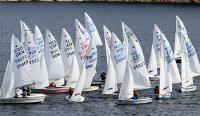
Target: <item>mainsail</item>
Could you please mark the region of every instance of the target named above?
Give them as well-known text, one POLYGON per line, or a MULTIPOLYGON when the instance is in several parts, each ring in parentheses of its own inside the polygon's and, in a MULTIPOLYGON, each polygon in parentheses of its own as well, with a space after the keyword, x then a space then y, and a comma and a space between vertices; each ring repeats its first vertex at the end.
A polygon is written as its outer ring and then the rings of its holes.
POLYGON ((91 38, 93 38, 95 41, 96 45, 97 45, 101 46, 102 44, 102 42, 100 36, 96 27, 93 21, 89 15, 85 12, 84 14, 85 16, 85 27, 86 31, 90 34, 91 38))
POLYGON ((56 40, 49 30, 47 30, 46 33, 45 50, 45 59, 48 71, 49 79, 50 80, 59 80, 59 79, 63 80, 62 83, 58 84, 60 85, 64 84, 64 70, 61 54, 59 49, 58 44, 56 40))

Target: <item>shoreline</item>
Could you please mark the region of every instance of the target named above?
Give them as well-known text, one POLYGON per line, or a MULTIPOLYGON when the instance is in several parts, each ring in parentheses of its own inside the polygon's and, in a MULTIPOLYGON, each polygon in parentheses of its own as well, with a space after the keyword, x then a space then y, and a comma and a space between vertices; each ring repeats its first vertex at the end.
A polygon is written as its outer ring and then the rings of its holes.
POLYGON ((87 2, 85 3, 90 2, 94 2, 101 3, 105 2, 112 3, 116 2, 117 3, 168 3, 183 4, 199 4, 200 2, 200 0, 0 0, 0 2, 23 2, 21 3, 26 2, 84 2, 82 3, 87 2))

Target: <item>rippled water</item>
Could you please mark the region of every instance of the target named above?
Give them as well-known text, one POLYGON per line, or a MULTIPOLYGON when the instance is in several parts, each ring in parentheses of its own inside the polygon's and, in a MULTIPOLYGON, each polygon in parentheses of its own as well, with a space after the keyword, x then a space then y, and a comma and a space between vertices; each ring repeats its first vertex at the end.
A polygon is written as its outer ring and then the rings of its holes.
MULTIPOLYGON (((122 39, 121 24, 122 20, 131 27, 138 38, 142 47, 147 62, 149 58, 152 41, 152 37, 153 25, 156 23, 164 33, 170 42, 173 49, 174 43, 175 21, 176 14, 182 18, 187 29, 191 40, 196 50, 198 55, 200 55, 200 5, 158 4, 131 4, 109 3, 0 3, 0 82, 1 84, 7 62, 10 56, 10 45, 11 35, 14 34, 20 39, 20 29, 19 20, 22 19, 33 29, 34 25, 38 25, 43 33, 45 32, 46 28, 50 29, 60 44, 61 28, 65 27, 73 38, 75 38, 75 32, 74 19, 76 18, 80 20, 80 22, 84 23, 83 18, 83 13, 86 12, 92 17, 100 33, 101 37, 103 41, 103 25, 106 25, 110 30, 115 32, 122 39)), ((194 81, 198 88, 196 92, 185 94, 178 93, 177 91, 180 87, 180 85, 174 85, 172 99, 161 101, 155 100, 150 104, 131 106, 116 106, 114 98, 105 98, 102 96, 100 91, 82 94, 86 97, 85 103, 75 104, 70 104, 64 100, 65 94, 56 95, 52 94, 48 95, 44 103, 45 104, 19 105, 0 105, 0 116, 14 115, 25 116, 50 116, 94 115, 147 115, 151 116, 174 115, 180 116, 184 115, 195 116, 199 115, 200 111, 200 95, 199 91, 200 81, 197 77, 194 81)), ((104 45, 99 50, 99 59, 97 69, 98 74, 101 72, 106 70, 106 62, 104 45)), ((153 90, 147 90, 142 93, 145 95, 151 94, 153 90)))

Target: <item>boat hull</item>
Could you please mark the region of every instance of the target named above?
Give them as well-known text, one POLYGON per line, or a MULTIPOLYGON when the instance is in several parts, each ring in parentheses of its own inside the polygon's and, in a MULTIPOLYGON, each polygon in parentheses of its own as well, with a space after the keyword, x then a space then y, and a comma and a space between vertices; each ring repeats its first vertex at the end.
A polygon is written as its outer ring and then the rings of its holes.
POLYGON ((0 103, 5 104, 23 104, 38 103, 43 103, 46 96, 47 95, 41 94, 31 94, 31 95, 24 98, 21 96, 17 98, 6 98, 0 99, 0 103))
POLYGON ((171 94, 169 93, 170 94, 159 95, 159 99, 170 99, 171 98, 171 94))
POLYGON ((102 96, 106 98, 117 98, 119 95, 119 93, 106 94, 102 93, 102 96))
POLYGON ((97 86, 90 86, 92 87, 83 89, 83 92, 95 91, 99 89, 99 87, 97 86))
POLYGON ((157 75, 149 77, 150 81, 159 81, 160 77, 160 75, 157 75))
POLYGON ((197 87, 192 85, 192 86, 187 87, 183 87, 181 88, 181 92, 191 92, 196 90, 197 88, 197 87))
POLYGON ((117 102, 118 105, 131 105, 144 104, 151 103, 152 102, 152 98, 148 97, 141 97, 137 99, 132 99, 122 100, 118 99, 117 102))
POLYGON ((57 87, 53 88, 48 88, 40 89, 41 93, 53 94, 56 93, 66 93, 70 90, 69 89, 68 87, 57 87))
POLYGON ((71 100, 69 95, 67 95, 66 98, 68 102, 73 103, 79 103, 84 102, 85 98, 81 96, 80 97, 79 99, 74 101, 75 100, 71 100))
POLYGON ((92 82, 91 86, 98 86, 100 87, 105 83, 100 81, 98 82, 92 82))

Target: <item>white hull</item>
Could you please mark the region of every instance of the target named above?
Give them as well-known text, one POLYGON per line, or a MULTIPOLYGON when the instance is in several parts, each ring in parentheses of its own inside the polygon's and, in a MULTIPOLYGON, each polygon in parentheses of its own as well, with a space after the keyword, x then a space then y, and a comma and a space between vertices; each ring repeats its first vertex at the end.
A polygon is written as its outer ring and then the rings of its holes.
POLYGON ((37 103, 43 103, 46 96, 47 95, 41 94, 31 94, 31 95, 24 98, 21 96, 17 98, 2 98, 0 99, 0 103, 5 104, 22 104, 37 103))
POLYGON ((98 90, 100 88, 97 86, 90 86, 92 87, 83 89, 83 92, 86 92, 98 90))
POLYGON ((70 99, 69 95, 68 97, 67 95, 66 98, 70 103, 79 103, 84 102, 85 98, 81 96, 80 97, 79 99, 75 101, 70 99))
POLYGON ((122 100, 118 99, 117 102, 118 105, 133 105, 142 104, 151 103, 152 102, 152 98, 148 97, 141 97, 137 99, 132 99, 122 100))
POLYGON ((119 93, 106 94, 102 93, 102 96, 108 98, 118 97, 119 95, 119 93))
POLYGON ((150 81, 159 81, 160 77, 160 75, 157 75, 149 77, 150 81))
POLYGON ((196 86, 192 85, 193 86, 183 87, 181 88, 181 92, 191 92, 196 90, 198 88, 196 86))
POLYGON ((159 99, 167 99, 171 98, 171 93, 167 94, 159 95, 159 99))

